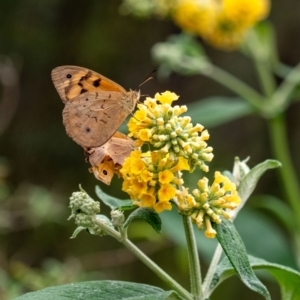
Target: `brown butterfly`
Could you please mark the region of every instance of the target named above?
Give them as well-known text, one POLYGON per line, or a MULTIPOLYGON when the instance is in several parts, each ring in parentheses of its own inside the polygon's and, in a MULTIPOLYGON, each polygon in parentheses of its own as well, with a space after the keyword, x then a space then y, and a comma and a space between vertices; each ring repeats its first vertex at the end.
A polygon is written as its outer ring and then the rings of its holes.
POLYGON ((51 76, 55 87, 65 105, 63 112, 63 122, 65 126, 67 134, 77 143, 85 149, 98 147, 104 144, 110 139, 127 117, 133 110, 140 97, 140 92, 131 90, 127 92, 123 87, 109 79, 91 70, 76 66, 61 66, 52 70, 51 76))
POLYGON ((134 147, 134 141, 130 138, 123 134, 117 131, 105 144, 99 147, 91 149, 87 151, 88 159, 92 166, 89 170, 94 173, 95 177, 106 184, 109 185, 115 172, 119 177, 120 175, 119 170, 122 166, 124 162, 125 158, 129 156, 134 147))

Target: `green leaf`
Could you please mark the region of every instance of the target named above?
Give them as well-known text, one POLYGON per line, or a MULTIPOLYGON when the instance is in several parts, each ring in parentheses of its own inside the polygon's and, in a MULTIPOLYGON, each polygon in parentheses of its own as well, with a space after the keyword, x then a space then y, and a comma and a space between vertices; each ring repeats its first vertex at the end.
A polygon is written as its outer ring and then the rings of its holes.
POLYGON ((214 224, 214 227, 217 232, 217 238, 230 262, 233 267, 238 274, 243 283, 249 288, 265 297, 265 299, 271 299, 268 291, 264 285, 260 281, 256 276, 250 265, 245 247, 242 240, 239 235, 231 221, 222 218, 222 222, 219 224, 214 224))
MULTIPOLYGON (((267 270, 278 282, 280 286, 282 300, 296 300, 300 299, 300 284, 299 286, 300 278, 300 273, 292 268, 286 267, 279 264, 271 263, 265 260, 253 257, 249 255, 248 257, 252 268, 255 269, 267 270)), ((219 264, 215 273, 211 288, 215 287, 227 278, 235 274, 234 270, 227 257, 225 257, 220 264, 219 264)))
POLYGON ((80 226, 76 228, 71 237, 71 239, 72 239, 76 238, 79 233, 84 230, 86 230, 86 227, 80 226))
POLYGON ((194 123, 198 122, 206 127, 212 127, 220 125, 234 120, 245 116, 251 114, 253 110, 247 101, 245 101, 239 98, 215 96, 203 99, 199 101, 194 102, 188 105, 188 110, 187 114, 191 117, 194 123))
POLYGON ((148 285, 142 284, 118 281, 90 281, 88 282, 82 282, 58 286, 47 288, 36 292, 28 293, 19 297, 15 298, 15 300, 68 300, 72 299, 75 300, 106 300, 110 299, 143 300, 164 300, 181 299, 174 291, 165 291, 159 288, 148 285))
POLYGON ((271 195, 259 195, 252 198, 252 206, 259 209, 266 211, 271 214, 273 219, 274 219, 282 225, 288 232, 293 233, 296 229, 297 228, 295 223, 296 221, 294 217, 294 213, 290 206, 286 203, 276 197, 275 197, 271 195))
POLYGON ((161 220, 159 216, 153 209, 147 208, 138 208, 129 215, 126 221, 123 226, 124 228, 128 227, 132 220, 137 218, 142 219, 149 223, 156 232, 161 233, 161 220))
POLYGON ((238 188, 238 193, 243 203, 247 200, 252 193, 256 186, 258 181, 263 174, 265 172, 269 169, 276 168, 281 166, 280 162, 276 160, 267 160, 257 165, 253 168, 251 170, 242 180, 238 188))
POLYGON ((287 240, 286 232, 282 231, 282 228, 278 226, 276 219, 252 208, 253 199, 251 197, 251 209, 249 206, 245 206, 239 213, 237 217, 234 221, 234 223, 246 247, 248 253, 261 258, 294 268, 296 268, 296 264, 294 256, 293 250, 287 240), (253 234, 256 233, 255 238, 255 244, 253 241, 253 234))
POLYGON ((96 194, 101 201, 108 206, 113 210, 114 209, 127 210, 131 210, 137 207, 138 206, 133 205, 132 200, 121 200, 112 196, 109 195, 103 192, 99 186, 96 186, 95 190, 96 194))

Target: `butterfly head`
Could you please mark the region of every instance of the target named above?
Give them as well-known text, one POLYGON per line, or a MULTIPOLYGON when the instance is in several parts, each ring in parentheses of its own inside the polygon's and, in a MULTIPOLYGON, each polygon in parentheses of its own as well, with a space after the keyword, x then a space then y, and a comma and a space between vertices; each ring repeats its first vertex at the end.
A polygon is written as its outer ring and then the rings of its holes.
POLYGON ((123 103, 126 108, 131 112, 135 107, 136 104, 139 100, 141 95, 140 91, 131 90, 127 92, 124 98, 124 102, 123 103))

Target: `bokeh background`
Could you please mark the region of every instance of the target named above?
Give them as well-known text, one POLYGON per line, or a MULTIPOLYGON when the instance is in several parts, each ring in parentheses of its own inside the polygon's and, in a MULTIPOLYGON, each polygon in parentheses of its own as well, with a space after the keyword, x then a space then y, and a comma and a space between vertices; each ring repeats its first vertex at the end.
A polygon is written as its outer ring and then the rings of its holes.
MULTIPOLYGON (((88 171, 89 166, 85 161, 82 149, 67 136, 62 121, 63 105, 51 81, 50 72, 54 67, 67 64, 83 66, 94 70, 119 83, 127 89, 135 89, 156 66, 151 57, 151 48, 154 44, 165 40, 167 36, 180 31, 171 21, 155 19, 142 20, 120 14, 119 7, 122 1, 18 0, 12 1, 2 0, 0 4, 0 76, 1 84, 0 109, 0 299, 10 299, 26 292, 49 286, 84 280, 110 279, 141 282, 167 288, 162 282, 125 249, 110 237, 96 237, 83 232, 75 239, 69 239, 75 228, 74 222, 66 220, 69 216, 68 199, 72 192, 78 190, 79 183, 95 199, 95 185, 100 185, 107 193, 126 199, 126 194, 121 191, 121 181, 115 177, 110 187, 99 182, 88 171)), ((272 157, 269 147, 266 124, 258 117, 248 116, 217 127, 209 128, 211 136, 210 145, 214 147, 215 158, 210 165, 211 170, 231 170, 234 156, 244 158, 251 155, 250 166, 272 157)), ((137 221, 131 226, 130 235, 135 243, 160 265, 188 288, 188 267, 180 230, 174 221, 180 222, 179 216, 163 213, 163 233, 159 236, 147 224, 137 221)), ((249 253, 296 268, 288 238, 283 229, 265 213, 255 210, 255 197, 250 200, 243 217, 237 218, 237 227, 244 239, 249 253)), ((300 60, 300 2, 296 0, 273 0, 271 13, 269 18, 276 30, 279 56, 283 62, 292 66, 300 60)), ((160 80, 156 77, 142 86, 142 93, 150 95, 167 90, 173 91, 180 95, 180 104, 185 104, 212 96, 222 95, 231 96, 231 92, 209 79, 199 76, 184 77, 173 73, 168 79, 160 80)), ((205 45, 205 49, 213 62, 256 88, 258 84, 252 63, 237 52, 222 52, 205 45)), ((299 122, 300 105, 295 102, 287 112, 288 132, 292 156, 299 176, 300 157, 299 122)), ((212 299, 237 299, 238 295, 244 295, 242 299, 261 299, 247 289, 235 277, 221 285, 212 299)), ((281 197, 280 186, 276 171, 272 170, 264 175, 254 194, 268 194, 281 197)), ((215 242, 203 240, 202 233, 198 235, 202 245, 201 258, 203 269, 207 268, 215 242)), ((277 300, 279 291, 276 283, 263 274, 263 278, 277 300)), ((108 214, 109 210, 102 205, 102 212, 108 214)))

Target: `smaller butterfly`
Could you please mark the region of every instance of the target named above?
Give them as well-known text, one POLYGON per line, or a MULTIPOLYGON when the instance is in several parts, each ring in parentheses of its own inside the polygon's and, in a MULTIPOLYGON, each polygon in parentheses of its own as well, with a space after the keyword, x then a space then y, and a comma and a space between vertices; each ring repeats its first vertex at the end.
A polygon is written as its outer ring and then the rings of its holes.
POLYGON ((140 92, 131 90, 127 92, 123 87, 100 74, 88 69, 76 66, 61 66, 52 70, 51 76, 55 87, 65 105, 63 112, 63 122, 65 126, 67 134, 77 143, 85 149, 98 147, 104 144, 110 139, 127 117, 134 109, 136 104, 140 97, 140 92))
POLYGON ((119 176, 121 175, 119 171, 122 166, 124 162, 125 158, 129 156, 134 147, 134 141, 130 138, 123 134, 117 131, 105 144, 101 146, 96 148, 92 148, 87 151, 87 158, 91 165, 90 172, 93 172, 96 178, 101 181, 108 185, 109 185, 115 172, 119 176))

